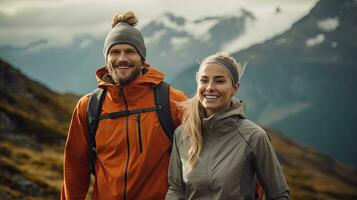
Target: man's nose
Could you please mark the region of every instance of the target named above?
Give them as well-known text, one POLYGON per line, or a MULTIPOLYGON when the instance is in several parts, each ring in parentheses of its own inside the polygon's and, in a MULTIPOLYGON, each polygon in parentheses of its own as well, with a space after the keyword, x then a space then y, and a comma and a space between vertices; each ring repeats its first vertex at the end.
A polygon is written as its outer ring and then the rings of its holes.
POLYGON ((121 61, 127 61, 128 58, 126 57, 128 57, 126 53, 125 52, 121 52, 118 57, 118 60, 121 61))

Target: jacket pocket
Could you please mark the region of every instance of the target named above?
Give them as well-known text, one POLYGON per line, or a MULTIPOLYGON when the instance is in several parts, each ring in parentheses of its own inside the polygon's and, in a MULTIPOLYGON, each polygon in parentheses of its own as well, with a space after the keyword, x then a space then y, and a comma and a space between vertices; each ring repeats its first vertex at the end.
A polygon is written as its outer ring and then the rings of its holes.
POLYGON ((139 148, 141 154, 143 150, 142 147, 142 140, 141 125, 140 118, 141 116, 139 112, 136 116, 137 124, 138 132, 138 136, 139 148))

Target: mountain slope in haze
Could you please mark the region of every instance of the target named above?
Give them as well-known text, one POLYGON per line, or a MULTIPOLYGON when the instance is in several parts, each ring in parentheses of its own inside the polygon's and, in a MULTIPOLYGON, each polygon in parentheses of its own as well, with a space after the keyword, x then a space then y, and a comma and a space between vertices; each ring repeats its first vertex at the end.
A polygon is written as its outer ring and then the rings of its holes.
MULTIPOLYGON (((62 95, 51 91, 42 85, 29 79, 5 62, 0 60, 0 87, 1 91, 0 108, 0 199, 9 200, 29 199, 34 200, 43 200, 58 199, 62 180, 62 167, 64 142, 72 110, 78 97, 68 94, 62 95)), ((310 147, 298 143, 270 129, 266 129, 271 136, 273 144, 283 168, 290 188, 292 199, 300 200, 311 199, 357 199, 357 171, 322 154, 310 147)))
POLYGON ((29 79, 20 72, 2 60, 0 60, 0 153, 0 199, 58 199, 59 188, 62 183, 62 170, 63 148, 66 135, 72 110, 78 98, 70 94, 65 94, 61 95, 51 91, 43 85, 29 79))
MULTIPOLYGON (((357 28, 355 24, 357 20, 357 2, 352 0, 320 0, 308 15, 300 20, 288 31, 263 43, 235 53, 234 57, 244 62, 248 61, 246 71, 241 80, 241 87, 237 96, 247 102, 248 117, 270 127, 277 129, 290 136, 313 146, 337 159, 348 163, 357 166, 357 161, 355 157, 357 150, 355 143, 357 139, 354 119, 357 114, 357 109, 354 105, 357 100, 356 86, 357 66, 357 59, 355 55, 357 50, 357 28)), ((194 75, 197 70, 197 65, 193 65, 178 77, 173 83, 177 88, 182 88, 190 94, 194 91, 195 79, 194 75)))

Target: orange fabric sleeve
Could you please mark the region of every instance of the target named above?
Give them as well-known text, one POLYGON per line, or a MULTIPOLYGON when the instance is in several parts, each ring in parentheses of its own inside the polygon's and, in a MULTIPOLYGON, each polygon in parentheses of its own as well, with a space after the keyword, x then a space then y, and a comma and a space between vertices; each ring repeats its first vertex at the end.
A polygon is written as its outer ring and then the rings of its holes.
POLYGON ((89 152, 87 120, 87 105, 89 98, 89 94, 80 99, 73 112, 71 121, 68 133, 64 151, 64 164, 63 168, 64 172, 64 182, 61 191, 61 200, 84 200, 86 196, 89 186, 90 182, 89 159, 89 152))

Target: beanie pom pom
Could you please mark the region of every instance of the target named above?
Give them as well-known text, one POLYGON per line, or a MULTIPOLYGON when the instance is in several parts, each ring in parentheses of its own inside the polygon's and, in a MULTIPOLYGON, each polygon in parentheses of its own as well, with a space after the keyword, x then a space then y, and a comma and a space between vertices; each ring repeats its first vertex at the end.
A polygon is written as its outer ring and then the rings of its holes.
POLYGON ((112 23, 112 28, 116 26, 118 23, 123 22, 124 22, 132 26, 134 26, 138 24, 138 19, 135 15, 133 11, 130 10, 125 12, 119 13, 113 16, 112 23))

